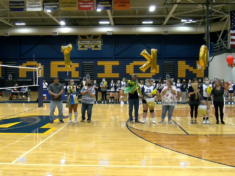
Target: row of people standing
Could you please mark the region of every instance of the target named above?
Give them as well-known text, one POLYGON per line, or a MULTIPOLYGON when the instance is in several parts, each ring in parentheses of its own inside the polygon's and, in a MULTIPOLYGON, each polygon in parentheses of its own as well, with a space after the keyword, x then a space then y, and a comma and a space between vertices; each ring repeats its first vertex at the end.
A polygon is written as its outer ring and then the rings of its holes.
POLYGON ((197 85, 196 87, 192 85, 189 89, 188 96, 189 94, 189 103, 190 107, 191 123, 193 124, 197 124, 197 122, 198 108, 200 104, 205 105, 207 109, 206 112, 207 113, 203 115, 203 124, 210 124, 209 118, 210 114, 210 109, 211 103, 213 100, 213 103, 215 110, 216 124, 219 124, 219 111, 220 113, 220 118, 221 124, 225 124, 224 119, 223 121, 224 112, 223 114, 224 101, 224 97, 225 91, 223 82, 219 79, 215 80, 214 86, 211 84, 208 78, 204 78, 204 83, 201 85, 197 84, 198 80, 195 78, 193 81, 194 84, 197 85), (207 90, 209 86, 211 88, 211 92, 207 90), (194 121, 193 119, 194 116, 194 121))

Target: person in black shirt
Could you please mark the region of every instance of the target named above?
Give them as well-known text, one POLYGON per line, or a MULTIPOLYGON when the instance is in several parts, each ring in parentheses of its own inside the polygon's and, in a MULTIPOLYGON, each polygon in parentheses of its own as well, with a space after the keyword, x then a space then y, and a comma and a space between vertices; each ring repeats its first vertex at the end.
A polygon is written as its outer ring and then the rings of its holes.
POLYGON ((215 82, 215 86, 212 91, 212 93, 211 93, 214 106, 215 110, 216 124, 219 124, 219 117, 218 108, 220 111, 220 119, 222 124, 225 124, 223 120, 223 115, 224 115, 223 111, 224 103, 224 86, 223 88, 221 80, 217 79, 215 82))
POLYGON ((197 78, 193 79, 193 84, 191 84, 191 85, 188 89, 189 103, 190 107, 191 123, 197 124, 197 120, 196 119, 197 119, 198 111, 198 107, 200 103, 200 96, 201 96, 200 92, 200 88, 198 82, 197 78), (195 117, 194 123, 193 120, 193 113, 195 110, 195 114, 194 119, 195 117))
MULTIPOLYGON (((133 93, 129 93, 129 99, 128 97, 129 105, 129 115, 130 123, 134 124, 132 113, 133 111, 133 107, 134 105, 135 113, 135 122, 142 123, 140 122, 139 122, 138 118, 139 102, 139 97, 137 91, 137 90, 132 94, 133 93)), ((133 73, 132 78, 133 81, 137 81, 138 77, 135 73, 134 75, 133 73)))
POLYGON ((185 91, 187 91, 187 87, 185 79, 183 80, 180 90, 181 88, 181 93, 182 103, 186 103, 187 92, 185 91))

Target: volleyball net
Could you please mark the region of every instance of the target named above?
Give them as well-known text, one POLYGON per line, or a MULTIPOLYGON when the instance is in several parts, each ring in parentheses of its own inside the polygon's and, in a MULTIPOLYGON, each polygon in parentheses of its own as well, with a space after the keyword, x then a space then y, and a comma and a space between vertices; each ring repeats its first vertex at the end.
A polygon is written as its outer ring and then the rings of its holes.
POLYGON ((9 97, 10 101, 13 97, 14 94, 16 98, 19 95, 26 94, 27 98, 30 98, 27 96, 31 89, 37 90, 38 94, 38 96, 36 92, 36 97, 38 97, 38 101, 44 95, 40 89, 43 89, 42 84, 42 72, 41 65, 40 63, 36 66, 24 66, 8 65, 0 64, 0 76, 4 81, 5 79, 4 83, 1 84, 0 91, 5 97, 9 97))

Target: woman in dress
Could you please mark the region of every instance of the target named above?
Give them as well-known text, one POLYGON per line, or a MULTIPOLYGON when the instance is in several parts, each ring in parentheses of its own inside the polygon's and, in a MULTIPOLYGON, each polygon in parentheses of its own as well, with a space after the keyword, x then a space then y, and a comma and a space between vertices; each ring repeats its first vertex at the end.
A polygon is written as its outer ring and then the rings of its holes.
POLYGON ((166 86, 163 88, 162 93, 162 114, 161 121, 158 123, 164 123, 164 120, 167 112, 168 110, 168 123, 171 124, 172 124, 171 120, 174 108, 177 103, 177 100, 176 95, 177 95, 176 91, 176 87, 173 85, 173 81, 169 79, 166 82, 166 86))
POLYGON ((189 103, 190 107, 191 123, 192 124, 197 124, 198 107, 200 105, 200 101, 201 97, 199 83, 198 85, 198 81, 195 77, 195 79, 193 79, 193 83, 192 84, 188 89, 189 103), (194 122, 193 119, 193 113, 194 115, 194 122))
POLYGON ((78 111, 77 113, 78 101, 76 93, 76 87, 74 83, 74 81, 72 78, 69 82, 69 86, 67 87, 68 95, 67 107, 69 108, 69 121, 67 122, 71 123, 72 121, 72 111, 74 111, 74 116, 75 118, 74 123, 77 123, 78 111))
POLYGON ((224 115, 223 111, 224 103, 224 88, 222 84, 221 80, 217 79, 215 82, 215 87, 213 89, 211 95, 212 93, 212 99, 214 106, 215 110, 216 124, 219 124, 219 115, 218 108, 220 112, 220 116, 221 124, 225 124, 223 120, 223 115, 224 115))

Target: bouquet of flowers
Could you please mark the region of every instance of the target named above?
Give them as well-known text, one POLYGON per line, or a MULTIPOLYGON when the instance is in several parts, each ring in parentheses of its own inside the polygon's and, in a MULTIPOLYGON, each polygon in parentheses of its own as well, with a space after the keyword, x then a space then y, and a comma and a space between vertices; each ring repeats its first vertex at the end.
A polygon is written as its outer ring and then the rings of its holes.
MULTIPOLYGON (((210 95, 213 89, 212 87, 208 86, 206 90, 207 94, 210 95)), ((208 102, 208 98, 209 98, 208 96, 207 100, 208 102)))

